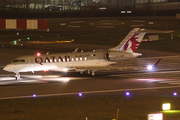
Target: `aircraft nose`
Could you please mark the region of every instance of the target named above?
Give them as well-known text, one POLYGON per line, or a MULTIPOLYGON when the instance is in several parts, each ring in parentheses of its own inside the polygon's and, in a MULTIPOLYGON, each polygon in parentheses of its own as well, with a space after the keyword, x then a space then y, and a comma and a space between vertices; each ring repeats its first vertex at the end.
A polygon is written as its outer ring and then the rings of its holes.
POLYGON ((5 71, 14 72, 14 67, 11 65, 7 65, 2 69, 5 71))

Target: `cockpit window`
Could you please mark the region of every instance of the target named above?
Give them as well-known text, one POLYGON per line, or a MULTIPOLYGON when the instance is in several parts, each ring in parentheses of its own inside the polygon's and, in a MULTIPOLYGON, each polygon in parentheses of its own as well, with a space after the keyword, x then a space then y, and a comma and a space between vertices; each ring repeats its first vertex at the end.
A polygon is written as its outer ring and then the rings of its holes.
POLYGON ((25 62, 25 60, 23 59, 16 59, 11 62, 25 62))

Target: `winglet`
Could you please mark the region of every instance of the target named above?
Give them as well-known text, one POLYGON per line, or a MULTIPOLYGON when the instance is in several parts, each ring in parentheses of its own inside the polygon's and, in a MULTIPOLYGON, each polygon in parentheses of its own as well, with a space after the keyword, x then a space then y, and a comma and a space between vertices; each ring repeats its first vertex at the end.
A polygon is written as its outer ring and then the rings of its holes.
POLYGON ((78 48, 77 48, 72 52, 75 53, 78 51, 78 48))
POLYGON ((153 66, 157 68, 157 66, 159 63, 161 59, 162 58, 158 59, 158 60, 153 66))

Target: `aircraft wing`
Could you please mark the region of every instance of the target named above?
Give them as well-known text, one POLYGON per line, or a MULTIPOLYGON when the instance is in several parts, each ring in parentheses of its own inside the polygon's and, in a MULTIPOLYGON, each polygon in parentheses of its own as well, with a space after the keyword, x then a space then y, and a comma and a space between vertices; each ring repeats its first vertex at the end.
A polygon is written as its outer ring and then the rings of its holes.
POLYGON ((120 66, 115 66, 109 65, 111 66, 106 66, 92 67, 79 67, 73 68, 77 71, 82 71, 91 70, 89 71, 93 70, 91 71, 106 70, 147 70, 151 71, 157 68, 157 66, 159 63, 161 59, 162 58, 158 59, 159 60, 154 63, 155 64, 144 66, 124 66, 118 67, 120 66))
POLYGON ((141 69, 145 69, 148 67, 144 67, 130 66, 119 67, 113 66, 104 66, 100 67, 76 67, 75 70, 78 71, 92 70, 94 71, 103 70, 129 70, 127 69, 132 70, 134 69, 135 70, 141 69))

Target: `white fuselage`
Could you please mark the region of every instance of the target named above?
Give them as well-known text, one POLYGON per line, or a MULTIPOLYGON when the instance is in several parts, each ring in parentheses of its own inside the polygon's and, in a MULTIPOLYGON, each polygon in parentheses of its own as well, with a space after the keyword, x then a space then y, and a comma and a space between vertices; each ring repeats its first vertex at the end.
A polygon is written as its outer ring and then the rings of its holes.
POLYGON ((84 52, 72 53, 52 54, 36 56, 37 55, 25 56, 19 57, 14 60, 9 64, 4 67, 5 72, 6 71, 13 72, 21 72, 40 71, 46 70, 59 71, 64 71, 68 69, 69 70, 78 68, 78 67, 82 68, 90 67, 107 66, 111 64, 115 63, 119 61, 128 59, 132 58, 137 57, 137 56, 131 53, 123 52, 114 52, 102 51, 98 51, 96 52, 84 52))

